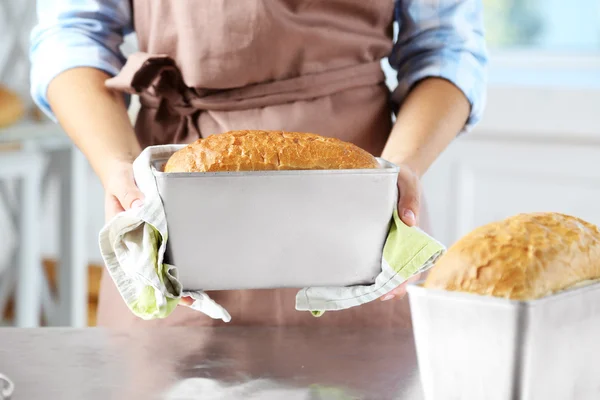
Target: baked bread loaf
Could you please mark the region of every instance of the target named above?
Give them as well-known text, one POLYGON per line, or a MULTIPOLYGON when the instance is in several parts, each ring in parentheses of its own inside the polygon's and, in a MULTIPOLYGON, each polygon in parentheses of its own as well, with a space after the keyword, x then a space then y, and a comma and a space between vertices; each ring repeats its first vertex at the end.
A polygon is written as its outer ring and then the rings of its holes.
POLYGON ((165 165, 164 172, 208 172, 231 171, 288 170, 361 169, 379 168, 377 160, 369 153, 353 144, 336 139, 308 133, 273 131, 245 130, 212 135, 194 142, 174 153, 165 165))
POLYGON ((431 270, 423 286, 427 288, 466 292, 517 300, 534 300, 579 285, 600 279, 600 233, 597 227, 578 218, 558 213, 531 213, 516 215, 507 219, 482 226, 463 237, 442 256, 431 270))
POLYGON ((25 107, 23 102, 17 94, 7 88, 0 85, 0 128, 4 128, 14 124, 24 117, 25 107))

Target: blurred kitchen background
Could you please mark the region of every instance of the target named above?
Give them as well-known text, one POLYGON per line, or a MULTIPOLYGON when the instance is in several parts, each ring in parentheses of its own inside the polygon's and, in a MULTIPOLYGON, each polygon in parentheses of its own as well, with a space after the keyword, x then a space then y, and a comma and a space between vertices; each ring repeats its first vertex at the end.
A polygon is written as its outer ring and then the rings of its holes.
MULTIPOLYGON (((548 210, 570 213, 600 225, 600 0, 483 0, 486 11, 486 27, 491 59, 486 116, 474 132, 457 140, 426 175, 423 182, 435 236, 448 245, 476 226, 520 212, 548 210)), ((73 148, 59 127, 43 117, 31 102, 28 85, 28 34, 35 21, 35 2, 31 0, 0 0, 0 113, 0 159, 0 325, 34 326, 38 325, 85 326, 94 324, 101 258, 98 250, 97 235, 104 222, 102 188, 80 153, 73 148), (10 93, 17 94, 18 100, 11 99, 10 93)), ((130 36, 124 46, 126 54, 135 50, 135 38, 130 36)), ((393 73, 384 61, 391 88, 396 84, 393 73)), ((135 101, 130 112, 134 119, 136 107, 135 101)))

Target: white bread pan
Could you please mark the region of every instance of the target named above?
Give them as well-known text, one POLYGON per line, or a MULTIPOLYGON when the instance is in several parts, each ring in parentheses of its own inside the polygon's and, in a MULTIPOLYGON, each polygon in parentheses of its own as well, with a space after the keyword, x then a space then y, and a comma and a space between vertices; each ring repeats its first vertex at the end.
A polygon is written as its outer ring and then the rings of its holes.
POLYGON ((361 170, 260 171, 240 172, 180 173, 164 173, 162 167, 167 160, 153 160, 153 171, 166 215, 168 226, 168 245, 166 261, 177 267, 180 280, 185 289, 224 290, 319 286, 344 286, 373 283, 381 268, 382 252, 397 199, 397 179, 399 167, 379 158, 381 168, 361 170))
POLYGON ((600 282, 575 288, 533 301, 514 301, 473 294, 426 289, 419 284, 409 284, 408 289, 420 375, 426 400, 600 400, 600 282))

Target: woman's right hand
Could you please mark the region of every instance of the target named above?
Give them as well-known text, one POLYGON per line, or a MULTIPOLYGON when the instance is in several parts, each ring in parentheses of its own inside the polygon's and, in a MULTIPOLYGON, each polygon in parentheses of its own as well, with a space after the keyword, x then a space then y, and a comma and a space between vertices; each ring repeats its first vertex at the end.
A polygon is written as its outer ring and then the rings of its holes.
POLYGON ((104 174, 105 178, 104 189, 105 187, 105 210, 106 222, 119 213, 131 208, 142 207, 144 199, 143 194, 137 186, 134 177, 132 163, 127 161, 115 161, 108 164, 106 173, 104 174))

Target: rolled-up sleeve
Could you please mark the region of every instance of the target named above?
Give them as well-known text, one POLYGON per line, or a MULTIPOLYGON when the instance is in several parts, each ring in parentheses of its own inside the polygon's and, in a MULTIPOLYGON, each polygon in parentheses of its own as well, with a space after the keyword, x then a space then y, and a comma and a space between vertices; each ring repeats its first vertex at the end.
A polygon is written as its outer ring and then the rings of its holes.
POLYGON ((50 118, 55 119, 47 99, 48 84, 59 74, 69 69, 77 67, 90 67, 99 69, 111 75, 117 74, 123 66, 125 60, 120 48, 125 36, 132 31, 130 2, 119 0, 37 0, 37 8, 38 22, 32 31, 30 39, 31 44, 30 49, 31 70, 30 79, 32 99, 50 118))
POLYGON ((395 17, 398 24, 398 36, 389 59, 390 64, 398 73, 398 85, 393 94, 394 100, 400 105, 414 84, 427 77, 438 77, 450 81, 462 91, 471 105, 471 112, 463 131, 468 131, 481 119, 486 101, 487 71, 488 56, 484 38, 483 17, 483 6, 481 0, 396 0, 395 17))

